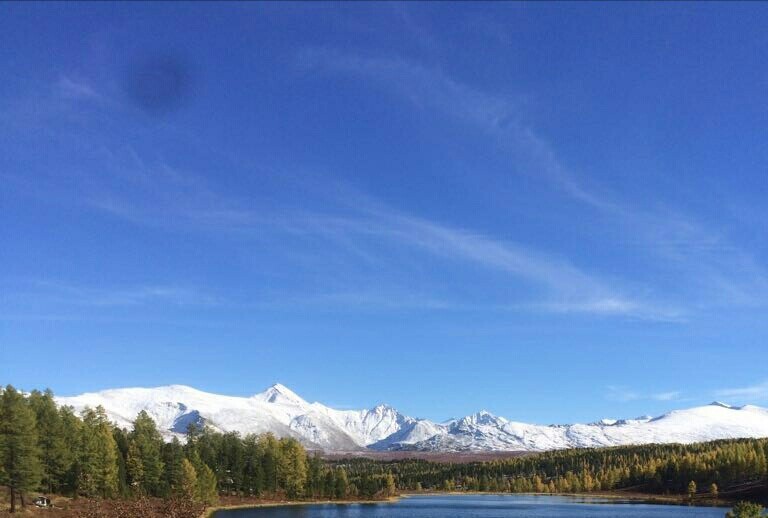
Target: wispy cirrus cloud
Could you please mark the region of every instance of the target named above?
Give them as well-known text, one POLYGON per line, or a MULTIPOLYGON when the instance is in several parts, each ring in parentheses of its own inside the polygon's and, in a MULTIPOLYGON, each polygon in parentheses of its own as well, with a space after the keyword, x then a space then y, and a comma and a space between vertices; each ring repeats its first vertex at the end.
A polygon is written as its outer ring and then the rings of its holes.
MULTIPOLYGON (((96 147, 93 158, 104 164, 95 174, 84 176, 75 197, 59 196, 57 200, 73 200, 93 210, 140 225, 195 232, 212 232, 237 239, 252 236, 260 240, 280 240, 281 236, 309 236, 313 239, 321 239, 344 254, 362 270, 381 267, 381 246, 394 246, 446 260, 470 264, 503 275, 514 288, 511 292, 512 300, 491 300, 481 306, 494 311, 527 311, 557 313, 577 313, 659 320, 681 320, 684 314, 670 305, 638 298, 619 283, 583 269, 564 258, 527 244, 499 238, 485 232, 431 220, 401 211, 346 185, 324 186, 325 192, 315 194, 317 200, 298 209, 274 206, 268 202, 219 193, 204 180, 187 171, 180 171, 161 160, 149 160, 129 147, 119 150, 96 147)), ((112 290, 112 294, 82 291, 72 300, 89 300, 104 305, 175 296, 179 300, 193 297, 180 291, 155 289, 151 286, 133 290, 112 290)), ((408 296, 404 290, 397 291, 404 306, 436 308, 464 307, 467 301, 450 299, 445 293, 427 293, 425 289, 408 296)), ((396 298, 385 291, 376 296, 370 290, 357 296, 370 305, 373 301, 385 301, 388 308, 396 298)), ((349 300, 353 292, 343 286, 334 286, 326 292, 331 299, 342 293, 349 300)), ((312 188, 305 185, 300 188, 311 194, 312 188)), ((293 256, 300 257, 303 253, 294 251, 293 256)))
MULTIPOLYGON (((690 301, 665 295, 664 289, 651 289, 629 278, 607 278, 555 252, 482 231, 406 213, 357 193, 349 200, 327 199, 301 212, 263 203, 256 204, 219 193, 186 171, 177 171, 161 161, 153 164, 131 150, 123 155, 106 152, 107 168, 87 182, 87 189, 78 193, 78 200, 101 212, 142 225, 182 227, 190 231, 221 231, 241 236, 302 235, 321 239, 360 263, 375 264, 380 256, 378 248, 382 243, 395 244, 432 256, 472 264, 501 274, 524 287, 514 287, 512 300, 492 304, 510 310, 611 315, 654 320, 683 321, 698 307, 690 301)), ((352 74, 384 84, 416 106, 445 113, 486 133, 500 147, 569 196, 601 212, 641 242, 639 246, 660 256, 683 273, 674 278, 675 289, 689 290, 684 281, 692 277, 695 289, 709 291, 700 297, 703 305, 717 303, 760 303, 759 293, 768 293, 768 275, 746 252, 729 245, 724 237, 672 211, 662 213, 632 209, 583 181, 561 164, 553 147, 522 121, 518 100, 488 93, 454 79, 437 68, 428 68, 407 60, 345 54, 325 49, 308 49, 301 54, 301 65, 313 70, 352 74)), ((81 99, 100 96, 88 83, 62 76, 58 84, 61 94, 81 99)))
MULTIPOLYGON (((188 192, 188 198, 174 191, 172 203, 154 204, 149 207, 108 199, 91 200, 92 207, 132 222, 153 225, 182 225, 191 229, 207 229, 241 236, 254 235, 297 235, 323 239, 355 259, 374 264, 382 245, 402 247, 450 261, 458 261, 496 272, 522 285, 517 290, 515 303, 488 303, 485 308, 498 311, 530 311, 624 316, 643 319, 674 321, 684 318, 683 313, 670 305, 641 299, 616 288, 616 279, 608 280, 575 266, 566 259, 552 255, 527 245, 509 240, 501 240, 482 232, 433 221, 400 211, 347 186, 337 186, 338 195, 330 200, 336 212, 282 210, 265 212, 251 207, 235 199, 212 195, 208 190, 188 192), (157 213, 159 205, 163 207, 162 214, 157 213)), ((403 300, 410 306, 415 299, 424 307, 441 308, 460 307, 463 303, 446 301, 445 297, 425 297, 420 294, 412 300, 403 300)), ((367 301, 388 299, 386 305, 392 305, 392 299, 383 294, 374 297, 369 291, 362 299, 367 301)), ((157 181, 166 182, 164 174, 152 177, 157 181)), ((332 293, 343 293, 347 300, 351 294, 342 290, 332 293)), ((152 188, 157 193, 165 189, 152 188)), ((188 181, 185 186, 196 184, 188 181)))
POLYGON ((722 389, 715 392, 716 397, 732 400, 736 399, 750 401, 764 401, 768 400, 768 380, 767 380, 751 385, 739 387, 722 389))
MULTIPOLYGON (((697 221, 695 217, 659 204, 652 207, 640 207, 625 202, 608 190, 587 181, 563 164, 554 147, 530 125, 524 122, 520 99, 487 92, 453 78, 437 67, 428 67, 414 61, 397 57, 361 55, 324 48, 307 48, 298 55, 299 66, 321 73, 341 74, 366 80, 379 85, 420 109, 432 110, 475 128, 492 139, 497 147, 514 159, 517 169, 543 178, 560 192, 594 210, 603 217, 606 226, 614 228, 624 236, 632 236, 621 245, 635 248, 642 254, 654 257, 656 266, 676 273, 665 278, 674 280, 674 285, 660 287, 666 291, 676 291, 678 296, 686 299, 684 304, 689 312, 712 306, 745 305, 764 305, 768 297, 768 272, 749 252, 733 243, 722 229, 697 221)), ((624 301, 601 301, 595 309, 629 310, 624 301)), ((567 303, 558 306, 563 312, 572 309, 567 303)))
POLYGON ((637 391, 624 386, 611 385, 606 387, 607 391, 605 395, 606 399, 613 401, 623 402, 627 402, 647 400, 664 402, 679 401, 684 401, 686 400, 680 391, 675 391, 653 392, 649 393, 637 391))
POLYGON ((463 122, 471 124, 488 135, 507 152, 512 152, 525 170, 537 175, 543 175, 570 196, 597 207, 609 207, 611 203, 584 188, 560 162, 553 148, 532 129, 521 121, 521 100, 488 93, 453 79, 438 68, 428 68, 412 61, 398 58, 364 56, 340 52, 325 48, 309 48, 299 53, 299 65, 312 70, 348 74, 370 79, 384 85, 419 108, 436 110, 463 122))
POLYGON ((542 252, 534 248, 510 241, 500 240, 475 232, 433 222, 379 206, 371 211, 377 217, 371 222, 378 230, 396 239, 434 254, 474 263, 506 273, 545 289, 545 302, 529 302, 528 308, 556 312, 572 312, 611 315, 623 315, 650 319, 673 320, 681 317, 679 311, 664 305, 635 299, 618 291, 611 282, 577 267, 566 260, 542 252))
POLYGON ((65 98, 80 100, 89 100, 100 101, 104 100, 104 96, 96 91, 94 87, 89 83, 83 80, 77 80, 65 75, 61 75, 55 84, 55 88, 58 94, 65 98))
POLYGON ((652 395, 652 399, 660 401, 670 401, 681 400, 682 396, 681 392, 677 391, 671 391, 658 393, 652 395))
POLYGON ((29 279, 13 282, 6 281, 6 301, 18 304, 24 304, 32 302, 36 305, 58 305, 65 304, 69 306, 115 307, 140 306, 158 304, 167 304, 181 306, 210 306, 222 303, 222 299, 195 288, 174 285, 148 284, 112 286, 98 286, 40 279, 29 279))
MULTIPOLYGON (((418 262, 430 262, 429 257, 469 265, 496 273, 512 287, 511 300, 488 300, 470 305, 472 310, 515 312, 575 313, 657 320, 680 320, 682 313, 668 305, 638 299, 616 287, 617 283, 577 267, 565 259, 510 240, 501 240, 489 234, 434 221, 402 212, 351 188, 340 187, 337 199, 325 200, 324 207, 332 203, 333 210, 325 211, 252 208, 249 203, 232 196, 218 195, 193 177, 163 166, 153 172, 154 165, 140 161, 131 161, 138 172, 117 174, 115 180, 121 186, 128 178, 133 188, 110 189, 104 184, 93 194, 83 193, 81 199, 89 208, 138 225, 195 232, 207 232, 237 240, 245 238, 282 241, 285 235, 323 241, 348 258, 349 272, 357 271, 365 286, 333 283, 318 293, 299 294, 288 292, 249 302, 255 307, 276 308, 311 304, 313 300, 327 305, 385 309, 402 308, 436 310, 470 309, 466 300, 445 290, 431 288, 407 289, 408 281, 393 287, 391 279, 383 283, 370 276, 370 272, 386 268, 397 268, 396 264, 381 265, 381 247, 409 250, 418 262), (138 196, 126 196, 129 191, 138 196)), ((220 300, 198 290, 174 285, 146 285, 96 288, 40 280, 27 293, 29 299, 102 307, 148 305, 160 302, 177 305, 219 304, 220 300)), ((295 258, 305 257, 304 251, 293 249, 290 255, 295 258)))

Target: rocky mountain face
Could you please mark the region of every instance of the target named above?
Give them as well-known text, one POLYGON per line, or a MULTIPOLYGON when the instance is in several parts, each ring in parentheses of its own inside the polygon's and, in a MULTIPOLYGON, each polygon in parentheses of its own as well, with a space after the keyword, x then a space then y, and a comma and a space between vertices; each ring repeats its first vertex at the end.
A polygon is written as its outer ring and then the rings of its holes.
POLYGON ((733 407, 719 403, 670 412, 655 418, 648 417, 626 420, 601 420, 591 424, 539 425, 511 421, 485 411, 443 423, 409 417, 386 404, 363 410, 337 410, 319 403, 309 403, 285 386, 277 384, 251 397, 234 397, 207 393, 185 386, 175 385, 163 387, 114 389, 71 397, 56 398, 59 404, 73 406, 78 412, 87 407, 103 406, 112 420, 122 427, 130 428, 136 415, 143 409, 153 418, 166 438, 184 437, 189 424, 206 425, 223 432, 237 431, 242 434, 271 432, 280 437, 295 437, 308 447, 327 451, 400 450, 450 452, 473 451, 542 451, 555 449, 651 443, 687 443, 729 438, 768 437, 768 409, 754 406, 733 407))

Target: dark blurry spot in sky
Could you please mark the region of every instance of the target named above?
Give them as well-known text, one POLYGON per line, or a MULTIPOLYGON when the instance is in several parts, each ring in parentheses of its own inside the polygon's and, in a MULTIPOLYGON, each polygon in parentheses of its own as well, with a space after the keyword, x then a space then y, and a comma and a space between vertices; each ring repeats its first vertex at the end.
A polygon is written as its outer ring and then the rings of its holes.
POLYGON ((168 54, 151 54, 134 61, 129 67, 126 74, 124 88, 129 98, 143 110, 151 115, 162 116, 178 109, 189 92, 191 84, 191 73, 189 68, 182 59, 168 54))

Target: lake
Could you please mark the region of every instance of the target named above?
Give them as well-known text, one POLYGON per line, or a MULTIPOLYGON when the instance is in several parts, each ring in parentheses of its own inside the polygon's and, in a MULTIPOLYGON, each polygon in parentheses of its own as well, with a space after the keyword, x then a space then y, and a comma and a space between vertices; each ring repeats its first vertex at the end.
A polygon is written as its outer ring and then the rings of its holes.
POLYGON ((405 498, 395 503, 355 504, 344 505, 324 504, 234 510, 217 512, 213 518, 519 518, 668 518, 677 517, 700 518, 723 518, 726 512, 725 508, 697 507, 648 504, 624 500, 554 496, 520 495, 499 496, 492 495, 448 495, 444 496, 418 496, 405 498))

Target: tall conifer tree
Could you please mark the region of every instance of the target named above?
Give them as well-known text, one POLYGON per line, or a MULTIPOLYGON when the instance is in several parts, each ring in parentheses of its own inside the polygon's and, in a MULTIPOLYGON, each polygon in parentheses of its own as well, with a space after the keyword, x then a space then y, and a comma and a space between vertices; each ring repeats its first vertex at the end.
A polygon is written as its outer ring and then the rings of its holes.
POLYGON ((17 496, 23 508, 25 504, 24 493, 38 488, 41 480, 43 471, 40 459, 35 414, 25 397, 10 385, 4 389, 0 398, 0 483, 9 487, 11 512, 15 512, 17 496))
POLYGON ((87 409, 83 412, 83 423, 81 434, 79 466, 78 491, 87 496, 115 497, 118 492, 118 449, 112 433, 112 426, 103 407, 99 406, 95 410, 87 409))
POLYGON ((162 493, 163 464, 161 454, 161 449, 163 442, 155 423, 146 411, 141 411, 135 419, 133 428, 129 439, 135 443, 142 466, 142 478, 141 487, 144 493, 149 495, 158 496, 162 493))

